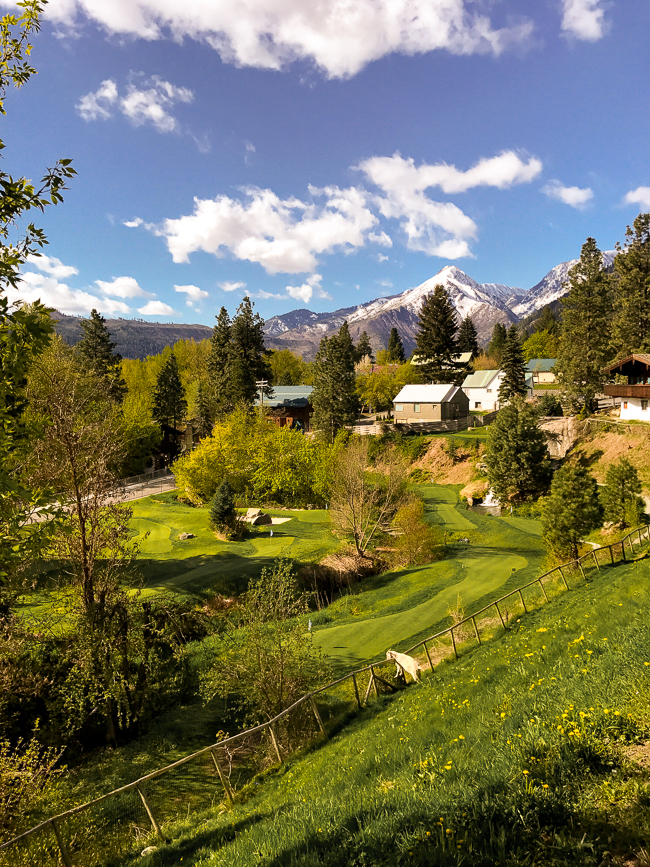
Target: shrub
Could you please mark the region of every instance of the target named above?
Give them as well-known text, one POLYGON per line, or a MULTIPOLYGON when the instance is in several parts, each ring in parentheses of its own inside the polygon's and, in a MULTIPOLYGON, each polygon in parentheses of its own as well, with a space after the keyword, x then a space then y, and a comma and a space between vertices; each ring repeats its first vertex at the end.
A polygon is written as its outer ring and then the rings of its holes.
POLYGON ((424 519, 424 506, 420 499, 400 507, 395 517, 394 526, 401 532, 396 541, 392 560, 396 565, 407 566, 422 565, 441 558, 443 550, 443 536, 441 528, 437 525, 430 525, 424 519))

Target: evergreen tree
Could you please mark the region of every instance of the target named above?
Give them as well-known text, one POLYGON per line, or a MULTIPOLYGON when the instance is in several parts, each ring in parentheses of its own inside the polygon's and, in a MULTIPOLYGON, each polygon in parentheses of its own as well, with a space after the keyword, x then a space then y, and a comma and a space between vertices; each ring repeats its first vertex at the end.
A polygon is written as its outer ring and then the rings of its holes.
MULTIPOLYGON (((540 317, 535 326, 535 331, 546 331, 549 335, 556 336, 559 334, 559 325, 558 320, 551 306, 547 304, 543 308, 540 317)), ((553 356, 544 356, 548 358, 553 356)))
POLYGON ((116 344, 110 340, 110 333, 105 325, 106 321, 96 309, 92 309, 89 320, 82 320, 81 326, 85 334, 76 346, 77 353, 88 370, 94 373, 105 382, 107 393, 112 399, 118 402, 122 402, 127 390, 126 384, 122 376, 121 367, 122 356, 114 351, 116 344))
POLYGON ((337 334, 322 339, 314 361, 313 372, 313 388, 311 400, 314 409, 313 428, 322 431, 329 441, 333 442, 338 431, 343 427, 354 422, 360 409, 359 399, 356 393, 356 382, 354 370, 354 352, 346 322, 337 334))
POLYGON ((457 328, 455 310, 445 289, 441 284, 437 284, 432 294, 425 299, 419 314, 419 328, 416 338, 417 351, 424 380, 430 383, 445 383, 457 380, 461 372, 455 360, 458 350, 455 336, 457 328))
POLYGON ((458 351, 462 353, 467 352, 471 352, 472 361, 479 353, 478 335, 472 319, 468 314, 461 322, 458 334, 458 342, 457 340, 458 351))
MULTIPOLYGON (((257 401, 259 391, 256 382, 264 379, 270 384, 271 370, 266 358, 263 333, 264 321, 259 314, 254 313, 250 298, 245 296, 231 324, 231 349, 232 353, 231 398, 235 403, 242 402, 251 406, 257 401)), ((264 395, 271 396, 272 387, 268 385, 262 389, 264 395)))
POLYGON ((393 327, 390 333, 387 348, 388 358, 389 362, 401 364, 405 362, 405 354, 403 344, 397 328, 393 327))
POLYGON ((643 500, 638 496, 641 492, 641 485, 636 468, 622 457, 617 463, 610 465, 606 475, 606 484, 602 491, 601 498, 604 508, 604 515, 607 520, 627 526, 633 526, 639 523, 644 506, 643 500))
POLYGON ((213 421, 211 407, 205 390, 201 382, 199 382, 196 398, 195 409, 195 422, 197 432, 200 438, 204 438, 211 433, 213 426, 213 421))
POLYGON ((217 317, 217 321, 210 340, 210 352, 207 365, 211 381, 211 400, 214 416, 218 417, 232 410, 234 406, 234 399, 231 384, 232 373, 231 322, 226 308, 222 307, 217 317))
POLYGON ((218 532, 222 533, 232 527, 236 518, 235 503, 234 495, 228 480, 224 480, 216 491, 210 505, 209 518, 209 522, 211 527, 218 532))
POLYGON ((604 379, 602 369, 609 356, 609 339, 612 310, 611 303, 610 279, 603 267, 603 257, 593 238, 588 238, 582 248, 579 262, 569 271, 567 284, 569 288, 568 294, 562 299, 562 320, 559 349, 555 367, 558 380, 564 395, 564 402, 573 407, 582 403, 588 411, 597 392, 602 390, 604 379))
POLYGON ((357 363, 362 362, 367 356, 372 364, 374 361, 374 357, 372 347, 366 331, 364 330, 360 336, 359 341, 356 347, 355 354, 357 363))
POLYGON ((501 503, 531 500, 546 490, 551 476, 551 467, 544 434, 538 427, 538 418, 533 405, 517 400, 500 409, 494 422, 489 428, 485 456, 490 487, 501 503))
POLYGON ((598 526, 602 520, 602 509, 598 497, 597 483, 584 467, 568 465, 556 471, 551 486, 550 492, 544 503, 542 518, 542 537, 550 551, 560 560, 569 556, 573 559, 577 559, 579 555, 578 545, 582 537, 598 526))
POLYGON ((625 247, 617 246, 618 253, 614 262, 614 315, 612 325, 612 354, 619 357, 650 350, 650 213, 641 214, 634 220, 633 227, 627 227, 625 247))
POLYGON ((154 390, 153 417, 160 425, 167 425, 175 428, 184 418, 187 412, 187 402, 185 398, 185 391, 180 378, 176 357, 173 351, 158 375, 156 385, 154 390))
POLYGON ((508 332, 506 341, 502 351, 501 368, 503 375, 499 389, 499 402, 504 403, 526 395, 526 376, 523 352, 516 325, 512 324, 508 332))
POLYGON ((500 364, 502 354, 507 338, 507 328, 501 323, 496 323, 494 326, 491 339, 488 348, 488 355, 495 357, 500 364))

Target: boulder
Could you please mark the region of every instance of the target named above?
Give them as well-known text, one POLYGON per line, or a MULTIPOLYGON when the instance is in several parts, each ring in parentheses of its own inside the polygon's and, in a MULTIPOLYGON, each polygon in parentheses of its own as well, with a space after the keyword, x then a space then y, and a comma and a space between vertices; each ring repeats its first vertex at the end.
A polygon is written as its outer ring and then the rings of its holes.
POLYGON ((253 522, 255 518, 259 517, 262 513, 259 508, 248 508, 245 517, 246 522, 247 521, 253 522))
POLYGON ((260 512, 251 522, 253 526, 266 525, 272 525, 272 518, 270 515, 266 514, 260 512))
POLYGON ((179 534, 179 540, 184 540, 191 539, 196 537, 195 534, 191 533, 184 533, 186 532, 179 534))

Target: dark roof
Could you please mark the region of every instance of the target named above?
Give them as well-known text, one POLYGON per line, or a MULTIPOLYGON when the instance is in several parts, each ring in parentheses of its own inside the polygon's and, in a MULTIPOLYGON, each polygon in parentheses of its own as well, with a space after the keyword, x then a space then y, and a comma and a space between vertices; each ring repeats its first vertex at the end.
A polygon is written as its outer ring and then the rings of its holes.
POLYGON ((638 362, 650 366, 650 354, 631 354, 603 368, 603 372, 607 373, 611 372, 629 362, 638 362))
MULTIPOLYGON (((313 386, 302 385, 300 386, 277 386, 273 387, 273 393, 271 397, 264 396, 263 404, 271 408, 281 408, 279 407, 292 408, 307 407, 310 403, 311 394, 313 390, 313 386)), ((257 406, 261 405, 261 401, 258 397, 257 406)))

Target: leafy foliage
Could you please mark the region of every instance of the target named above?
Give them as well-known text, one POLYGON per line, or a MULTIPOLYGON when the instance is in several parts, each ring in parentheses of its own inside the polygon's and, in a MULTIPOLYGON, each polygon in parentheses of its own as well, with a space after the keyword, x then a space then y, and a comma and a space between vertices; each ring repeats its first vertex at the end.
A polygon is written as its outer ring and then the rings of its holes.
POLYGON ((559 348, 559 341, 556 335, 552 334, 546 330, 538 330, 531 335, 524 343, 522 348, 525 361, 528 362, 532 359, 540 359, 544 358, 555 359, 557 356, 559 348))
POLYGON ((305 384, 308 365, 303 362, 302 358, 297 356, 288 349, 283 349, 269 352, 269 365, 271 372, 272 384, 278 386, 289 386, 305 384))
POLYGON ((392 555, 392 560, 396 565, 407 566, 424 565, 442 557, 444 540, 442 530, 439 525, 430 525, 424 518, 424 505, 421 500, 415 500, 400 507, 393 521, 393 526, 399 530, 395 543, 395 550, 392 555))
POLYGON ((584 467, 569 465, 555 471, 549 495, 544 502, 542 517, 543 539, 551 552, 559 559, 564 559, 568 556, 575 560, 579 555, 578 545, 582 537, 598 526, 602 520, 602 507, 599 501, 597 483, 584 467))
POLYGON ((485 456, 490 486, 497 498, 502 502, 528 501, 539 495, 547 488, 551 475, 551 469, 547 451, 545 434, 537 426, 537 414, 531 404, 516 401, 500 409, 494 422, 489 428, 485 456))

